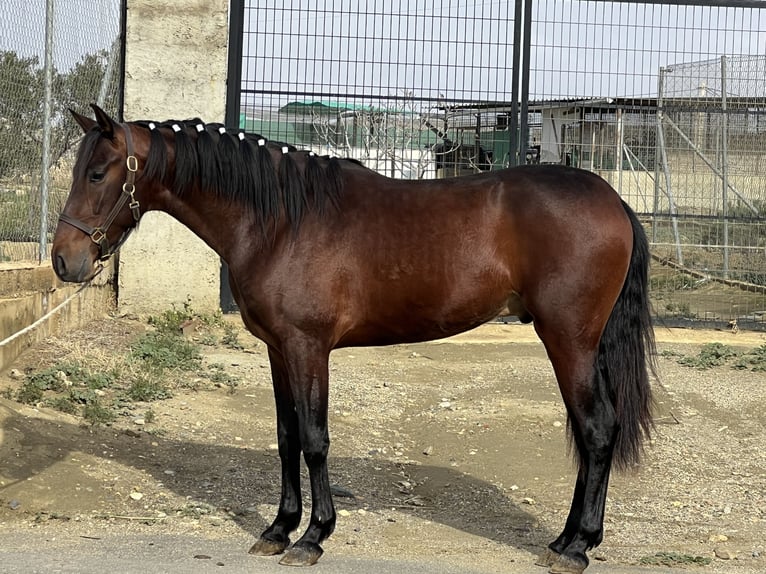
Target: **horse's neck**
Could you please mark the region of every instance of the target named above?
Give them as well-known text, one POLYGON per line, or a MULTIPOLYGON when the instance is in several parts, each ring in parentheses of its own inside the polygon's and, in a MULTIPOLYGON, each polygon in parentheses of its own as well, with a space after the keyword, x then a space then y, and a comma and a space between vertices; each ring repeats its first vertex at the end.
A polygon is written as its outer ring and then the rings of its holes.
POLYGON ((248 211, 211 194, 194 189, 180 197, 172 193, 167 196, 166 200, 157 205, 157 209, 170 215, 188 228, 225 260, 229 261, 241 247, 239 243, 243 234, 243 228, 249 224, 245 219, 248 211))

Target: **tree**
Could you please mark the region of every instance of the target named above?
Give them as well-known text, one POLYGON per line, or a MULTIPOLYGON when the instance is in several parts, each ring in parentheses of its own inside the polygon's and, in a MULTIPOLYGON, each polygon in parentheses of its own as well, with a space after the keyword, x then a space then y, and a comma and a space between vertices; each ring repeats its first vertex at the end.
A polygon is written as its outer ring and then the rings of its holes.
MULTIPOLYGON (((44 84, 44 71, 37 57, 21 58, 13 51, 0 51, 0 177, 33 173, 40 170, 43 126, 44 84)), ((102 85, 109 55, 107 51, 86 55, 65 74, 53 69, 51 124, 51 160, 54 165, 79 137, 79 130, 69 116, 68 108, 80 109, 87 104, 96 101, 102 85)), ((105 109, 114 113, 116 106, 108 103, 117 101, 117 77, 109 79, 109 87, 105 109)))
POLYGON ((40 165, 40 137, 43 95, 42 71, 37 57, 21 58, 14 52, 0 52, 0 178, 14 172, 27 172, 40 165))

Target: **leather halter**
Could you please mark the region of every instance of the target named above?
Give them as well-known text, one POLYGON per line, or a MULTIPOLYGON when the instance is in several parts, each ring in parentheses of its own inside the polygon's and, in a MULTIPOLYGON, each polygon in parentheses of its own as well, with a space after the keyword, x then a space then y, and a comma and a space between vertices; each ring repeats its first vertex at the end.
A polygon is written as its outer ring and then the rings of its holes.
POLYGON ((113 246, 110 246, 107 236, 108 230, 126 203, 130 200, 128 206, 136 223, 140 220, 140 203, 134 198, 135 188, 135 180, 139 162, 133 152, 132 136, 128 125, 122 124, 125 136, 127 155, 126 161, 127 171, 126 179, 122 187, 122 193, 102 224, 96 227, 92 227, 64 213, 59 216, 59 221, 66 223, 84 232, 99 248, 99 260, 103 261, 109 258, 115 253, 128 237, 133 227, 128 228, 113 246))

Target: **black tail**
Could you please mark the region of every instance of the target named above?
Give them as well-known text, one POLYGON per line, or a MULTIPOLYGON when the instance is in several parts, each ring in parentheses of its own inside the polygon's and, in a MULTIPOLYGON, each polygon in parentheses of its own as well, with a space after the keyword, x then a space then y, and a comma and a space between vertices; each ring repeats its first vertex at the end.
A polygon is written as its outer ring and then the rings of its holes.
POLYGON ((598 368, 609 390, 616 414, 619 427, 614 454, 614 462, 617 468, 624 468, 639 462, 642 452, 642 442, 649 437, 653 425, 651 412, 653 404, 649 370, 654 374, 655 346, 648 292, 648 270, 650 257, 648 241, 643 227, 630 207, 622 202, 633 228, 633 248, 627 276, 621 292, 605 328, 599 347, 598 368))

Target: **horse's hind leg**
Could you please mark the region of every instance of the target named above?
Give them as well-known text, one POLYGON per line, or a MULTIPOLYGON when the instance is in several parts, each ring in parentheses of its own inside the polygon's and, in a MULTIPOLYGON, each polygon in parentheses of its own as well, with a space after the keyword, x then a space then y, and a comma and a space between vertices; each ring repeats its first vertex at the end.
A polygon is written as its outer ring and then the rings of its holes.
POLYGON ((568 519, 560 536, 550 544, 548 550, 539 563, 549 567, 552 573, 580 573, 588 566, 586 551, 600 544, 603 537, 603 521, 607 489, 617 430, 615 412, 596 362, 600 329, 579 329, 570 331, 557 324, 555 329, 548 330, 543 325, 535 324, 545 345, 554 368, 567 410, 579 464, 578 475, 568 519))
POLYGON ((281 463, 281 495, 278 513, 272 525, 262 533, 260 538, 250 550, 251 554, 264 556, 282 553, 290 543, 289 534, 298 527, 301 519, 302 507, 300 484, 300 467, 301 445, 299 435, 298 419, 290 386, 287 370, 282 359, 275 350, 269 348, 269 355, 276 406, 277 422, 278 446, 281 463))

